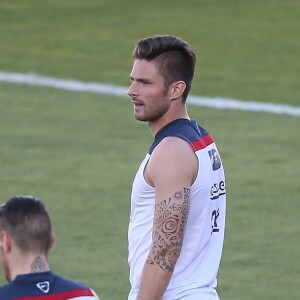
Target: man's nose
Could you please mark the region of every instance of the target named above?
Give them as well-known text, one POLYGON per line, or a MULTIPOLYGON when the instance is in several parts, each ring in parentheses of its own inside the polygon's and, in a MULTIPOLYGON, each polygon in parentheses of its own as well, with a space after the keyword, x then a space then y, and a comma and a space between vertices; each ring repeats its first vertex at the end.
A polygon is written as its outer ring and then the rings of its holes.
POLYGON ((127 95, 131 97, 137 94, 136 93, 134 86, 134 83, 132 82, 130 86, 129 86, 127 91, 127 95))

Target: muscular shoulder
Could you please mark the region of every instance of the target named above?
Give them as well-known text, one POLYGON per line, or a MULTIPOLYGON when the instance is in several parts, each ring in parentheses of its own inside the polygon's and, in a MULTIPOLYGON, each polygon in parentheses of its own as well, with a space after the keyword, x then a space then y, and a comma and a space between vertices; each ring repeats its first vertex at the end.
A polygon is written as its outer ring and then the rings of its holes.
POLYGON ((186 180, 186 184, 191 185, 197 173, 198 167, 197 158, 194 152, 188 143, 182 139, 177 137, 165 137, 159 144, 152 153, 146 169, 145 176, 152 184, 154 186, 158 184, 158 182, 165 182, 166 178, 171 181, 178 180, 185 176, 186 180))
POLYGON ((153 160, 161 161, 159 163, 175 164, 173 163, 182 164, 180 163, 186 164, 190 161, 195 162, 196 156, 194 152, 188 143, 182 139, 177 137, 165 137, 161 142, 155 149, 152 154, 153 160))

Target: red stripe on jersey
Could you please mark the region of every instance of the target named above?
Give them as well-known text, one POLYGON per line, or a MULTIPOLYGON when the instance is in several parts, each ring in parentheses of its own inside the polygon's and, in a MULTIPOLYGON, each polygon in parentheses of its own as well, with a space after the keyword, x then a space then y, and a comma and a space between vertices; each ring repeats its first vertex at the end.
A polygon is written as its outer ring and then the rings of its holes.
POLYGON ((206 148, 206 147, 214 142, 214 140, 210 134, 207 135, 201 139, 190 143, 191 146, 195 152, 202 149, 206 148))
POLYGON ((72 299, 77 297, 90 296, 94 296, 92 292, 90 290, 86 289, 75 289, 77 290, 73 290, 62 292, 49 295, 36 296, 32 296, 21 298, 16 298, 16 300, 63 300, 72 299))

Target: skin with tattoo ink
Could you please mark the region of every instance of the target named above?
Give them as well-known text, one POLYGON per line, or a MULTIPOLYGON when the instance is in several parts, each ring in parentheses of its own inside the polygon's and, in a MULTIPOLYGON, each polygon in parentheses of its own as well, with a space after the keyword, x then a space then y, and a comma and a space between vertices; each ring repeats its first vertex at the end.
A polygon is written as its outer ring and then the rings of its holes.
POLYGON ((153 236, 153 245, 150 253, 147 259, 147 263, 159 265, 162 269, 169 272, 173 271, 177 260, 180 254, 186 221, 188 216, 190 189, 184 188, 183 193, 180 191, 175 193, 174 196, 155 205, 155 210, 157 217, 154 221, 154 226, 155 230, 153 236))
POLYGON ((46 262, 39 256, 38 257, 37 256, 31 266, 32 273, 38 272, 42 272, 48 270, 48 267, 46 262))

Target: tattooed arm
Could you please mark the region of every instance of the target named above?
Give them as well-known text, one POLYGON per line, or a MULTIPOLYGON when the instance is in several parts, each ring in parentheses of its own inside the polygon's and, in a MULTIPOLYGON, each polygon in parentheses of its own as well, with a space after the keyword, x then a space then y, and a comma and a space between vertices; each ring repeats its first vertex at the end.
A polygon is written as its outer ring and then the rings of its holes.
POLYGON ((184 141, 175 137, 170 137, 163 140, 156 148, 152 154, 145 171, 144 175, 147 182, 155 188, 155 208, 152 235, 152 247, 144 266, 138 297, 137 300, 159 300, 163 295, 168 285, 177 261, 180 255, 184 236, 184 232, 188 216, 190 201, 190 188, 197 174, 198 165, 196 156, 188 144, 184 141))

